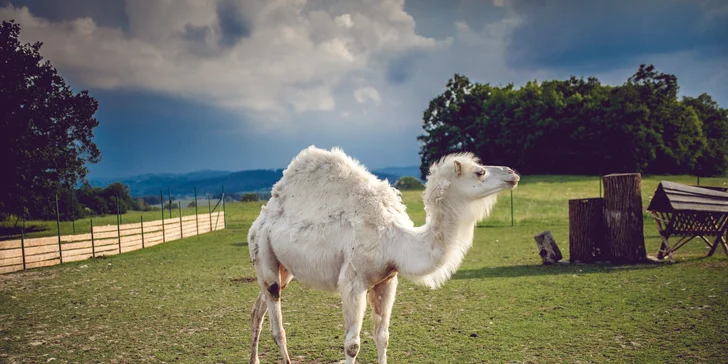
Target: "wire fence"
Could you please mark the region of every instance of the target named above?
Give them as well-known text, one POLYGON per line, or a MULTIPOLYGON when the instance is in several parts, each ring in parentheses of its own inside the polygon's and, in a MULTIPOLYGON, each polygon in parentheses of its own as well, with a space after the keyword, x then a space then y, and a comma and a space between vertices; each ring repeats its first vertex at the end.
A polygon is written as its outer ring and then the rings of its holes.
POLYGON ((226 227, 225 200, 224 186, 220 195, 213 207, 211 194, 207 195, 207 211, 200 212, 196 190, 187 208, 183 208, 180 199, 175 207, 169 188, 166 207, 162 191, 160 191, 160 206, 146 211, 129 211, 123 215, 118 207, 115 215, 96 216, 84 219, 61 222, 58 198, 55 199, 56 221, 31 221, 31 230, 26 226, 27 220, 21 218, 18 234, 6 234, 0 242, 0 273, 5 273, 97 257, 118 254, 223 229, 226 227), (52 224, 57 228, 52 232, 52 224), (123 224, 122 219, 128 221, 123 224))

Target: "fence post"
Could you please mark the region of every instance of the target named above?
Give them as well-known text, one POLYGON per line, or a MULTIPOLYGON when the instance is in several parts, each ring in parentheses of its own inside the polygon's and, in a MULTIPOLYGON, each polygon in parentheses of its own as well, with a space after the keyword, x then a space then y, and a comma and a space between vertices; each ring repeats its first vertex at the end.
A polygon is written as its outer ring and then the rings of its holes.
POLYGON ((599 177, 599 197, 602 197, 602 179, 603 178, 599 177))
POLYGON ((169 208, 169 216, 170 220, 172 218, 171 211, 172 202, 171 197, 171 190, 169 186, 168 187, 169 208))
POLYGON ((23 270, 26 270, 26 261, 25 257, 24 240, 25 216, 24 218, 24 212, 23 215, 23 219, 21 227, 21 252, 22 256, 23 270))
POLYGON ((162 223, 163 239, 163 243, 167 242, 166 241, 165 225, 164 220, 164 207, 163 192, 164 191, 160 190, 160 199, 162 218, 162 223))
POLYGON ((195 211, 196 227, 197 235, 199 235, 199 228, 198 213, 197 198, 196 185, 194 188, 195 207, 195 211))
POLYGON ((223 219, 223 229, 227 228, 226 227, 226 223, 225 204, 225 192, 224 185, 222 185, 222 201, 223 219))
POLYGON ((514 213, 513 196, 513 190, 510 190, 510 197, 511 215, 511 226, 514 226, 514 213))
POLYGON ((211 197, 209 193, 208 194, 208 214, 209 218, 210 232, 212 231, 211 212, 211 197))
POLYGON ((700 176, 697 176, 697 184, 699 187, 700 183, 700 176))
POLYGON ((75 194, 73 188, 71 188, 69 193, 71 194, 70 202, 72 206, 71 218, 72 220, 72 231, 74 235, 75 233, 75 219, 76 207, 74 204, 74 198, 75 194))
POLYGON ((140 215, 140 225, 141 229, 142 243, 142 247, 144 250, 145 246, 144 238, 143 221, 143 215, 140 215))
POLYGON ((56 198, 56 206, 57 220, 58 240, 59 260, 61 265, 63 263, 62 256, 61 240, 60 229, 60 223, 58 199, 58 195, 57 192, 55 196, 56 198))
POLYGON ((178 201, 179 214, 180 214, 179 218, 180 224, 180 239, 184 238, 183 233, 182 214, 181 205, 181 201, 178 201))
POLYGON ((116 200, 117 208, 117 233, 119 248, 119 254, 121 254, 121 245, 120 226, 121 222, 120 209, 120 202, 119 195, 117 195, 117 202, 116 200))
POLYGON ((90 219, 91 229, 92 247, 92 257, 95 257, 95 244, 94 240, 93 223, 93 219, 90 219))

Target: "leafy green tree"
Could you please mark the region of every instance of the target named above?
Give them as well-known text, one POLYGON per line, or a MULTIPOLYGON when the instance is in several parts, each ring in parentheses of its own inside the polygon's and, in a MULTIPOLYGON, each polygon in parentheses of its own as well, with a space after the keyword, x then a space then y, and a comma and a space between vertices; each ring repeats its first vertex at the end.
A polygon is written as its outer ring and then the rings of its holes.
POLYGON ((416 178, 412 176, 403 176, 395 183, 394 187, 400 190, 424 190, 425 186, 421 181, 416 178))
POLYGON ((484 163, 513 166, 523 173, 604 174, 622 172, 640 172, 652 174, 697 173, 704 175, 722 174, 727 166, 728 146, 726 112, 706 95, 679 101, 677 78, 673 75, 658 72, 653 65, 643 65, 621 86, 602 85, 596 78, 571 78, 567 80, 531 81, 516 90, 511 84, 499 87, 471 82, 467 77, 457 74, 449 80, 443 93, 432 99, 423 115, 424 134, 420 135, 421 179, 425 178, 431 164, 447 154, 455 152, 474 152, 484 163))
POLYGON ((19 41, 20 26, 12 21, 3 21, 0 28, 0 110, 0 165, 3 175, 0 181, 0 211, 5 214, 21 215, 28 211, 36 211, 48 209, 55 194, 61 192, 61 187, 72 188, 88 174, 86 163, 97 163, 100 159, 100 151, 92 140, 93 130, 99 123, 94 117, 99 103, 85 91, 74 94, 49 61, 43 62, 40 53, 41 43, 23 44, 19 41))
POLYGON ((246 193, 242 195, 240 201, 243 202, 254 202, 259 201, 259 197, 257 193, 246 193))
POLYGON ((728 167, 728 110, 720 108, 716 102, 708 95, 704 93, 695 98, 691 97, 685 97, 682 101, 682 103, 693 110, 702 122, 703 134, 706 138, 705 149, 695 162, 694 173, 699 176, 712 176, 725 174, 728 167))

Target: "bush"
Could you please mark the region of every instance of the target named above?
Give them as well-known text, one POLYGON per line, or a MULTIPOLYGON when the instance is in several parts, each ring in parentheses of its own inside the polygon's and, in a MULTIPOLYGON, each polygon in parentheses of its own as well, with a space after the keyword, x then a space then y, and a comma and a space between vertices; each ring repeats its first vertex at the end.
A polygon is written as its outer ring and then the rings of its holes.
POLYGON ((422 190, 425 188, 424 184, 414 177, 410 176, 406 176, 401 178, 395 183, 394 187, 400 190, 422 190))
POLYGON ((243 194, 240 200, 242 202, 255 202, 259 201, 259 198, 257 194, 255 193, 246 193, 244 194, 243 194))
POLYGON ((197 205, 196 200, 195 202, 194 200, 190 202, 187 206, 188 208, 197 207, 197 205))

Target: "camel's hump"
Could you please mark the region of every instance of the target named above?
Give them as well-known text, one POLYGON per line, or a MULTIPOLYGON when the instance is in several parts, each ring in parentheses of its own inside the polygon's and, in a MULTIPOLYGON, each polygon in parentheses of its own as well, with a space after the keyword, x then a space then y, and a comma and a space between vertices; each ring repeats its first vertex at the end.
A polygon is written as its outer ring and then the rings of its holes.
POLYGON ((289 217, 319 215, 324 216, 344 214, 349 215, 353 214, 361 217, 382 215, 383 210, 396 214, 403 213, 405 209, 398 192, 385 181, 380 180, 357 161, 344 153, 340 148, 334 148, 330 151, 311 146, 300 152, 283 172, 283 176, 273 187, 272 196, 289 217))

